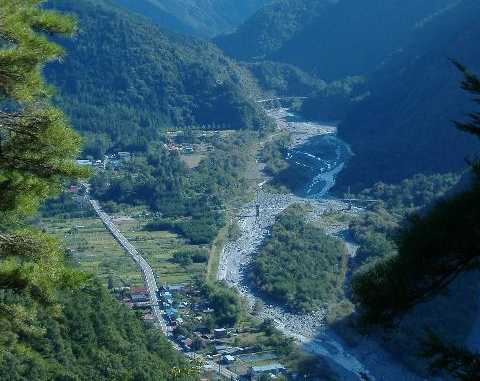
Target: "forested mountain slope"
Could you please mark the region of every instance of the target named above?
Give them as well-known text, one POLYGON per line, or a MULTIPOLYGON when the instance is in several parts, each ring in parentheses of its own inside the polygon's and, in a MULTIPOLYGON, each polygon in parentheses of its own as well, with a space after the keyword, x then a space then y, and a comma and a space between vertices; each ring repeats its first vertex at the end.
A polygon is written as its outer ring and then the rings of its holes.
POLYGON ((215 42, 230 55, 239 59, 245 60, 260 59, 268 59, 286 43, 310 23, 314 21, 318 15, 327 10, 330 3, 337 1, 335 0, 280 0, 262 8, 242 25, 233 33, 216 37, 215 42))
POLYGON ((355 184, 358 189, 379 180, 394 182, 418 172, 432 173, 459 170, 465 166, 465 157, 478 151, 478 142, 458 132, 453 128, 451 120, 459 120, 472 107, 468 97, 458 86, 461 76, 449 59, 454 58, 476 73, 480 70, 480 26, 477 21, 480 14, 480 2, 473 0, 464 0, 459 5, 419 28, 411 45, 395 57, 373 76, 369 84, 371 95, 357 105, 339 128, 341 136, 351 144, 356 156, 339 178, 339 185, 355 184))
POLYGON ((252 94, 248 74, 222 55, 220 51, 209 43, 167 33, 140 16, 133 16, 109 0, 81 0, 73 2, 66 0, 51 0, 49 5, 58 9, 74 13, 78 19, 81 27, 75 39, 62 41, 68 53, 63 63, 50 65, 46 70, 47 78, 59 88, 58 102, 71 118, 75 128, 87 136, 86 151, 98 156, 112 147, 131 150, 140 149, 157 136, 160 129, 165 127, 186 128, 196 126, 237 129, 261 129, 265 124, 264 115, 251 98, 252 94))
MULTIPOLYGON (((146 329, 141 321, 126 307, 119 304, 102 286, 95 282, 80 290, 59 292, 57 297, 62 309, 44 307, 38 308, 36 320, 27 328, 15 321, 1 320, 0 351, 0 372, 2 380, 173 380, 195 380, 194 375, 174 378, 173 368, 183 369, 187 366, 180 354, 176 352, 158 330, 146 329)), ((11 302, 27 306, 33 301, 23 296, 11 297, 11 302)))
POLYGON ((256 11, 273 0, 244 0, 240 1, 236 0, 116 0, 116 1, 132 10, 142 14, 150 18, 161 26, 176 31, 203 37, 212 37, 218 34, 232 31, 256 11))
POLYGON ((145 329, 133 312, 122 306, 88 275, 74 269, 65 249, 57 240, 32 224, 38 205, 61 188, 65 182, 85 178, 88 174, 74 162, 79 152, 80 139, 70 126, 62 111, 51 104, 51 90, 42 77, 42 70, 49 62, 61 60, 64 53, 62 47, 48 40, 54 35, 71 36, 76 26, 75 19, 50 10, 42 9, 38 1, 1 0, 0 45, 0 137, 0 379, 12 381, 31 380, 185 380, 195 380, 196 370, 174 350, 164 337, 145 329))
POLYGON ((395 51, 402 48, 423 21, 448 6, 459 1, 456 0, 368 0, 360 2, 356 0, 340 0, 337 5, 332 7, 285 44, 274 54, 273 59, 281 61, 286 61, 318 75, 325 80, 332 80, 353 75, 366 75, 376 68, 395 51))
POLYGON ((370 72, 383 62, 386 57, 406 43, 419 25, 426 20, 456 4, 459 0, 403 0, 368 0, 360 2, 356 0, 282 0, 260 10, 233 34, 218 37, 216 41, 228 54, 244 60, 265 59, 293 64, 326 80, 331 80, 353 75, 362 75, 370 72))

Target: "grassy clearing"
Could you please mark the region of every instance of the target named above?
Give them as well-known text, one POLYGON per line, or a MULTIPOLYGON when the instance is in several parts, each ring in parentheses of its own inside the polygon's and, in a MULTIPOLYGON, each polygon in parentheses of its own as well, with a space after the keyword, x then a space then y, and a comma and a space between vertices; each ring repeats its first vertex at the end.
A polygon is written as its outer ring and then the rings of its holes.
MULTIPOLYGON (((106 285, 111 277, 114 286, 130 285, 135 286, 143 286, 142 274, 130 257, 113 238, 98 218, 91 218, 59 219, 52 218, 44 220, 43 223, 48 231, 57 237, 70 252, 74 263, 82 270, 97 275, 106 285)), ((196 277, 205 274, 207 269, 207 264, 193 264, 185 267, 173 262, 173 256, 177 251, 200 246, 194 246, 175 234, 163 231, 149 232, 142 230, 147 221, 139 217, 138 219, 126 218, 119 218, 114 220, 119 228, 150 264, 161 284, 165 283, 170 284, 190 282, 196 277)))
POLYGON ((221 229, 210 250, 210 253, 207 270, 207 279, 211 281, 215 281, 216 279, 219 264, 224 245, 228 230, 228 226, 221 229))
POLYGON ((187 167, 191 169, 197 168, 201 161, 207 157, 207 155, 203 154, 191 154, 189 155, 180 155, 180 159, 184 162, 187 167))

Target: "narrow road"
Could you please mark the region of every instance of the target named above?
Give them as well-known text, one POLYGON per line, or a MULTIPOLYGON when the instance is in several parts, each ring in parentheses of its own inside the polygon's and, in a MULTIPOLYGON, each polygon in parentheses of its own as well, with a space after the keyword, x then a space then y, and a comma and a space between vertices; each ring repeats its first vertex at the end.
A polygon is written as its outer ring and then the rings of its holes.
MULTIPOLYGON (((89 201, 95 211, 106 227, 111 233, 117 241, 132 258, 137 264, 142 272, 149 295, 153 314, 157 322, 156 325, 161 328, 162 332, 168 337, 167 324, 160 309, 157 293, 158 289, 153 270, 147 261, 140 255, 138 251, 119 230, 113 222, 109 215, 102 210, 98 201, 89 198, 89 201)), ((237 380, 238 376, 225 367, 217 364, 210 360, 204 362, 204 369, 214 371, 231 380, 237 380)), ((198 359, 194 352, 188 353, 184 353, 188 358, 198 359)), ((175 349, 182 352, 178 344, 170 340, 175 349)))
POLYGON ((89 199, 90 203, 95 211, 106 227, 111 233, 117 241, 132 258, 137 264, 141 270, 145 281, 146 286, 152 306, 152 312, 159 326, 164 334, 167 335, 167 325, 160 309, 157 293, 158 289, 153 270, 147 261, 140 255, 138 251, 126 238, 115 225, 108 214, 103 211, 96 200, 89 199))

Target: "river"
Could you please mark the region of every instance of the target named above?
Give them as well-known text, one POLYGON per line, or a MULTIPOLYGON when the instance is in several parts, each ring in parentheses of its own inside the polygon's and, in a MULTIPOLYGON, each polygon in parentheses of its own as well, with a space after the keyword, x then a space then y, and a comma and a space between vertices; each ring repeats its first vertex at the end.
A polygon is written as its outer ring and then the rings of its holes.
MULTIPOLYGON (((321 357, 340 380, 419 380, 400 366, 387 364, 372 372, 371 364, 366 365, 364 355, 360 360, 351 348, 346 348, 341 339, 325 325, 325 309, 319 309, 309 314, 299 314, 282 305, 276 304, 250 287, 247 276, 250 263, 275 222, 276 216, 294 203, 308 203, 311 210, 306 219, 322 223, 322 216, 326 211, 338 210, 354 215, 360 213, 361 209, 348 206, 342 201, 331 197, 327 194, 335 184, 335 179, 352 155, 348 145, 336 136, 336 127, 303 121, 285 109, 270 111, 270 115, 277 123, 278 129, 291 135, 292 141, 286 157, 291 166, 285 178, 295 190, 287 194, 280 194, 261 192, 256 202, 247 203, 237 218, 241 233, 238 239, 226 242, 221 256, 217 278, 236 288, 248 302, 252 309, 259 299, 264 306, 260 312, 260 317, 273 320, 277 328, 303 345, 305 349, 321 357), (255 216, 255 205, 257 201, 260 205, 260 217, 255 216)), ((327 223, 324 227, 327 233, 341 238, 348 229, 347 223, 333 225, 327 223)), ((353 243, 347 242, 350 255, 355 255, 356 247, 353 243)), ((382 353, 381 361, 392 361, 387 354, 382 353)), ((367 349, 381 352, 381 348, 371 347, 367 349)))

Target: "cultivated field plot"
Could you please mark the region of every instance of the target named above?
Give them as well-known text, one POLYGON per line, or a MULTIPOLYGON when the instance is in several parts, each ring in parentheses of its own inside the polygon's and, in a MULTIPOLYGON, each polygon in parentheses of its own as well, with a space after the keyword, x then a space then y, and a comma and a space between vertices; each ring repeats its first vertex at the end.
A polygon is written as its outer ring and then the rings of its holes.
MULTIPOLYGON (((156 275, 160 285, 163 284, 170 284, 187 283, 197 276, 206 273, 207 263, 193 264, 186 266, 181 266, 173 261, 174 254, 179 251, 202 247, 197 245, 192 245, 186 240, 173 233, 162 231, 146 231, 142 230, 145 223, 129 219, 114 219, 115 223, 125 236, 137 249, 140 253, 149 263, 156 275)), ((208 249, 208 245, 203 247, 208 249)))
MULTIPOLYGON (((84 271, 97 275, 106 285, 111 278, 114 287, 127 286, 139 287, 143 286, 143 278, 140 271, 130 257, 113 238, 98 218, 94 217, 64 219, 54 218, 44 219, 43 223, 46 229, 60 240, 65 248, 70 254, 73 262, 84 271)), ((114 222, 126 237, 139 251, 149 263, 157 276, 159 284, 170 284, 187 283, 197 276, 206 274, 207 263, 192 264, 185 266, 175 263, 173 259, 176 252, 201 247, 192 245, 177 235, 166 231, 144 231, 143 227, 148 222, 142 217, 137 218, 112 216, 114 222)))
POLYGON ((61 241, 66 249, 71 253, 72 260, 84 271, 95 274, 107 285, 108 279, 111 278, 115 287, 124 285, 139 286, 143 285, 143 277, 133 261, 124 251, 105 228, 101 221, 97 218, 90 218, 62 219, 48 219, 44 220, 47 230, 61 241))

